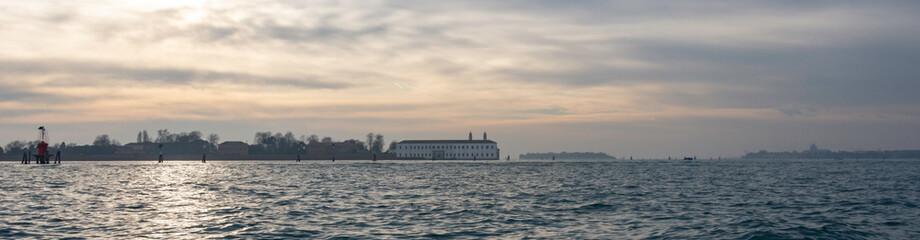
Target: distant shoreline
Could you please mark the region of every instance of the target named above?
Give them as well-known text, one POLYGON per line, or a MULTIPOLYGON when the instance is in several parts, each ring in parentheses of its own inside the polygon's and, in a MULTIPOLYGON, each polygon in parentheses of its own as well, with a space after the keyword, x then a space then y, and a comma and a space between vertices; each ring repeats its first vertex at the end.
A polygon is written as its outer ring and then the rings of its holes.
POLYGON ((552 152, 546 152, 544 153, 527 153, 519 155, 519 159, 524 160, 556 159, 569 159, 573 160, 584 159, 618 159, 603 152, 558 152, 560 153, 552 152))
MULTIPOLYGON (((298 156, 297 154, 267 154, 245 155, 232 155, 210 154, 205 155, 205 160, 226 161, 295 161, 299 158, 303 161, 311 161, 338 160, 398 160, 394 154, 381 153, 376 155, 372 154, 338 154, 334 156, 330 155, 316 154, 303 154, 298 156)), ((157 161, 160 157, 155 154, 135 155, 125 156, 105 154, 93 155, 67 155, 65 152, 62 156, 62 161, 157 161)), ((202 154, 163 154, 164 161, 202 161, 202 154)), ((4 156, 0 156, 0 161, 21 161, 22 155, 4 156)))

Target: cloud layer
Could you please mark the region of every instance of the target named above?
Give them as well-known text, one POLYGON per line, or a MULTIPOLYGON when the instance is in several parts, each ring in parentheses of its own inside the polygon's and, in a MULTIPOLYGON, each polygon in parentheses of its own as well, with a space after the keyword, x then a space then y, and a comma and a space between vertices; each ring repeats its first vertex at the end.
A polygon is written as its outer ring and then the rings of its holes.
MULTIPOLYGON (((599 123, 639 124, 705 118, 715 121, 766 121, 780 126, 801 121, 843 122, 867 131, 892 123, 920 123, 919 68, 913 66, 920 58, 919 4, 897 1, 750 1, 681 3, 648 1, 465 1, 459 2, 397 1, 132 1, 35 1, 27 3, 0 3, 0 71, 0 124, 16 124, 178 121, 288 121, 292 119, 327 119, 318 129, 360 129, 369 121, 387 129, 368 130, 409 134, 415 128, 449 132, 472 128, 497 128, 505 126, 582 126, 571 131, 596 132, 599 123)), ((610 140, 599 134, 583 141, 610 140)), ((0 140, 17 140, 16 136, 1 136, 0 140)))

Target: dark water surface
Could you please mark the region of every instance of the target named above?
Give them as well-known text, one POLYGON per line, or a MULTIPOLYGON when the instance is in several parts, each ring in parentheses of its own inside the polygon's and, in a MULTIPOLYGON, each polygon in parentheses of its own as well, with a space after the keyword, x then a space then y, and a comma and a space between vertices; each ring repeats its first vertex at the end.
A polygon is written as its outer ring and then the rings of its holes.
POLYGON ((483 238, 678 239, 920 239, 920 161, 892 160, 797 160, 735 161, 581 162, 285 162, 171 162, 160 164, 149 162, 66 162, 62 165, 23 165, 16 163, 0 163, 0 238, 153 238, 176 239, 233 238, 478 239, 483 238))

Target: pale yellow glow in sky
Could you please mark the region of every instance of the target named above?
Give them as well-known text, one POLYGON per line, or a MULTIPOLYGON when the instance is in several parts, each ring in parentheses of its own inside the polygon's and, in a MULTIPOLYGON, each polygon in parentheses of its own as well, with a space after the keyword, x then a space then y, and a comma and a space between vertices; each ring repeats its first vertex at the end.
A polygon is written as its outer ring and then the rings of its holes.
MULTIPOLYGON (((0 123, 14 129, 21 125, 162 122, 266 122, 267 126, 308 121, 313 132, 331 129, 390 132, 407 139, 420 132, 444 133, 474 129, 512 129, 529 132, 554 126, 578 126, 571 129, 545 129, 547 134, 570 131, 579 136, 593 134, 593 148, 612 149, 595 143, 609 141, 619 134, 596 129, 595 124, 636 125, 665 130, 676 122, 694 119, 707 129, 720 130, 722 125, 704 120, 746 122, 868 121, 866 128, 891 121, 907 123, 919 120, 910 99, 878 103, 888 107, 870 107, 879 96, 843 99, 824 91, 828 86, 841 88, 834 91, 856 91, 865 84, 860 78, 844 79, 854 62, 835 63, 846 57, 824 57, 846 49, 857 49, 865 42, 903 38, 904 31, 883 30, 910 27, 914 14, 896 7, 874 6, 754 6, 732 3, 698 5, 619 2, 594 3, 583 7, 561 3, 425 2, 373 1, 37 1, 0 3, 0 100, 0 123)), ((901 89, 896 82, 882 83, 884 93, 901 89)), ((507 132, 510 138, 527 139, 532 135, 507 132)), ((245 136, 259 130, 255 127, 230 135, 245 136)), ((3 135, 0 142, 17 138, 3 135)), ((521 144, 512 148, 532 149, 521 144)))

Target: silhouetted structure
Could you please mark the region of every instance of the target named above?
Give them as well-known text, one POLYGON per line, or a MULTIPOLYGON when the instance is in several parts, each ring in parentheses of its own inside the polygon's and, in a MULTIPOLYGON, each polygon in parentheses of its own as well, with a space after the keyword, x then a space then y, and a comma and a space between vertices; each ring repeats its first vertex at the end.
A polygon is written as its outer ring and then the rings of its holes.
POLYGON ((129 143, 117 148, 114 153, 117 155, 127 157, 142 155, 148 155, 155 154, 157 150, 157 144, 150 142, 143 142, 139 143, 129 143))
POLYGON ((814 143, 808 149, 801 152, 796 151, 788 152, 770 152, 763 150, 753 153, 747 153, 741 157, 745 159, 920 159, 920 150, 890 150, 884 151, 880 150, 874 151, 834 151, 818 148, 814 143))
POLYGON ((250 146, 244 142, 238 141, 226 141, 219 144, 218 147, 218 153, 222 155, 248 155, 250 146))
POLYGON ((522 154, 518 157, 521 159, 551 159, 555 160, 557 157, 561 159, 616 159, 616 158, 605 153, 601 152, 562 152, 558 153, 552 152, 545 153, 530 153, 522 154))
MULTIPOLYGON (((37 129, 40 130, 40 137, 38 145, 37 143, 38 153, 33 155, 37 164, 49 164, 51 159, 50 160, 51 155, 48 151, 48 146, 49 144, 45 142, 46 138, 46 130, 44 126, 41 126, 37 129)), ((28 164, 29 162, 28 160, 24 163, 28 164)))
POLYGON ((158 153, 159 155, 158 159, 158 163, 162 163, 163 161, 163 151, 162 153, 163 144, 158 144, 158 153))
MULTIPOLYGON (((396 147, 393 151, 398 159, 421 159, 444 160, 496 160, 500 159, 500 150, 497 146, 496 142, 489 140, 472 140, 472 134, 470 131, 469 140, 407 140, 398 142, 396 147)), ((482 137, 487 137, 485 132, 482 137)))

